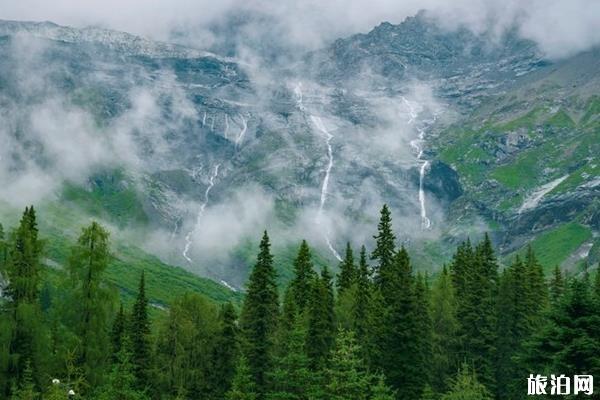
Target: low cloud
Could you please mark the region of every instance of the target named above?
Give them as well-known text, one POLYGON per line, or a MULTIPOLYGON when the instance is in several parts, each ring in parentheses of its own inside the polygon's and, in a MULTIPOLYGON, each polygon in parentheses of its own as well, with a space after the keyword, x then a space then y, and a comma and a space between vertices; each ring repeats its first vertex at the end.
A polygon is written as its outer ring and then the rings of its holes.
POLYGON ((220 41, 225 33, 237 32, 239 38, 264 44, 265 30, 272 32, 268 37, 274 42, 266 44, 307 48, 320 47, 338 37, 366 31, 383 21, 398 23, 424 8, 439 19, 439 23, 449 27, 463 25, 479 32, 489 30, 499 32, 517 26, 523 37, 537 41, 549 57, 562 57, 600 44, 600 3, 594 0, 533 0, 529 1, 511 0, 496 1, 482 0, 458 0, 450 2, 441 0, 332 0, 328 1, 308 0, 288 0, 277 2, 262 0, 225 0, 220 2, 177 0, 157 0, 149 3, 141 0, 118 1, 114 0, 93 1, 59 0, 50 1, 36 0, 0 0, 0 18, 39 21, 48 20, 63 24, 79 26, 97 25, 130 32, 161 40, 180 40, 199 48, 208 48, 220 41))

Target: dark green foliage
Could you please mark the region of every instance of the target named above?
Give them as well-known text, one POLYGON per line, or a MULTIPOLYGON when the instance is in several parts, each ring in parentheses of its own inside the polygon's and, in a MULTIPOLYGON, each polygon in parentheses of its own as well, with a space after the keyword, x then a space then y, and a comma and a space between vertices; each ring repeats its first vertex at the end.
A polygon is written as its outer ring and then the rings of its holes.
POLYGON ((173 298, 163 310, 148 310, 148 294, 156 280, 143 273, 139 278, 139 291, 126 293, 125 304, 132 304, 129 317, 121 306, 113 316, 116 292, 110 287, 108 233, 96 222, 83 229, 64 271, 45 268, 40 261, 43 255, 33 208, 27 208, 18 226, 6 240, 0 228, 0 245, 9 250, 1 271, 8 283, 0 312, 0 397, 9 399, 64 400, 68 389, 75 389, 75 398, 104 399, 309 400, 391 400, 395 399, 446 400, 517 400, 525 397, 525 379, 531 373, 600 374, 600 273, 586 269, 577 277, 565 278, 558 268, 548 284, 531 248, 523 260, 518 258, 500 274, 489 237, 474 247, 467 241, 459 246, 449 269, 443 268, 430 285, 427 276, 414 272, 406 248, 395 249, 389 209, 383 207, 375 255, 378 275, 373 283, 364 245, 356 266, 350 245, 342 262, 336 299, 331 276, 325 267, 318 276, 314 271, 309 246, 302 241, 295 262, 296 277, 286 289, 280 306, 274 263, 267 234, 263 236, 238 323, 234 304, 217 305, 193 292, 173 298), (55 376, 66 383, 49 384, 55 376))
POLYGON ((496 356, 497 332, 496 298, 497 294, 497 263, 491 241, 486 233, 484 240, 473 250, 469 242, 464 243, 459 247, 451 265, 451 272, 456 291, 458 303, 458 318, 460 329, 461 350, 459 356, 461 360, 466 360, 469 364, 474 366, 480 380, 492 391, 495 387, 495 381, 494 364, 496 356))
POLYGON ((371 378, 364 369, 364 364, 360 357, 360 349, 352 332, 342 331, 338 333, 335 348, 332 355, 331 365, 326 371, 326 394, 325 398, 332 400, 345 400, 349 399, 358 400, 367 400, 371 378))
POLYGON ((354 263, 354 258, 352 248, 349 242, 347 244, 344 258, 339 267, 340 271, 338 275, 337 284, 336 282, 338 293, 341 295, 343 291, 348 289, 355 283, 357 276, 357 269, 354 263))
POLYGON ((40 261, 42 250, 42 243, 38 238, 36 215, 33 207, 27 207, 16 230, 12 235, 10 242, 6 245, 9 249, 6 265, 6 275, 8 282, 4 291, 7 300, 3 304, 3 313, 0 333, 3 340, 1 351, 2 369, 0 377, 1 390, 4 394, 8 394, 13 386, 21 391, 28 385, 39 385, 40 378, 45 373, 44 369, 45 353, 47 349, 46 327, 42 323, 42 313, 39 301, 42 275, 40 261), (29 380, 26 385, 25 378, 29 380))
POLYGON ((319 372, 311 369, 308 357, 305 350, 305 333, 301 324, 297 323, 288 334, 286 342, 282 344, 281 350, 275 359, 273 371, 269 375, 270 389, 266 399, 271 400, 308 400, 316 389, 316 384, 321 382, 319 372))
POLYGON ((113 357, 113 361, 117 361, 116 358, 117 354, 121 351, 124 338, 125 334, 126 323, 126 319, 122 302, 119 309, 114 319, 112 328, 111 333, 111 340, 113 357))
POLYGON ((360 252, 359 265, 356 280, 356 292, 353 310, 353 328, 356 334, 357 339, 361 342, 365 342, 367 339, 367 333, 369 329, 369 309, 371 301, 371 293, 373 289, 372 284, 369 278, 369 267, 367 263, 365 246, 362 246, 360 252))
POLYGON ((431 366, 432 386, 439 394, 447 391, 450 379, 455 373, 459 365, 459 341, 458 334, 460 329, 457 317, 457 312, 458 306, 454 286, 447 268, 444 266, 441 273, 434 283, 431 292, 431 300, 430 305, 432 325, 432 359, 431 366))
POLYGON ((213 389, 210 378, 214 376, 212 369, 214 365, 212 356, 219 333, 223 327, 220 320, 218 309, 214 304, 198 294, 190 293, 177 299, 171 304, 167 315, 158 328, 157 341, 155 353, 155 376, 152 388, 160 393, 177 394, 194 398, 207 398, 213 389))
POLYGON ((105 285, 102 279, 103 272, 107 267, 109 254, 108 233, 95 221, 89 226, 83 229, 76 245, 72 249, 68 267, 71 284, 71 292, 72 298, 68 300, 71 304, 66 322, 74 333, 81 339, 78 356, 77 363, 83 367, 87 382, 94 385, 100 382, 110 360, 110 354, 105 350, 110 348, 109 327, 109 322, 113 304, 112 292, 105 285))
POLYGON ((327 364, 330 352, 333 346, 335 337, 334 310, 334 296, 332 284, 332 278, 327 269, 323 268, 320 278, 314 280, 310 299, 308 307, 308 328, 306 342, 307 353, 311 361, 311 367, 317 370, 324 368, 327 364))
POLYGON ((428 382, 428 358, 430 354, 430 326, 427 302, 423 285, 417 281, 413 275, 409 257, 403 246, 395 255, 393 265, 381 273, 380 278, 382 295, 387 309, 387 315, 383 340, 382 368, 386 373, 389 383, 397 392, 398 398, 419 398, 423 389, 428 382))
POLYGON ((554 305, 556 304, 564 292, 565 285, 564 278, 563 274, 560 268, 556 266, 553 271, 553 275, 550 281, 550 290, 549 288, 550 299, 554 305))
POLYGON ((136 387, 143 390, 149 386, 149 372, 151 368, 151 352, 149 340, 150 330, 150 324, 148 316, 148 300, 145 293, 145 276, 143 270, 140 279, 138 294, 132 310, 129 336, 131 340, 131 361, 136 379, 136 387))
POLYGON ((252 373, 248 362, 244 356, 241 356, 237 365, 235 377, 234 377, 231 389, 227 393, 225 399, 228 400, 255 400, 259 398, 256 388, 255 379, 252 373))
POLYGON ((227 303, 221 307, 219 315, 219 322, 220 328, 217 334, 212 357, 212 364, 211 371, 212 375, 209 380, 212 390, 215 399, 221 399, 230 388, 235 371, 236 361, 239 355, 238 334, 236 311, 231 303, 227 303))
MULTIPOLYGON (((552 309, 549 318, 544 329, 530 340, 526 347, 526 352, 523 357, 528 363, 530 370, 545 372, 554 371, 577 371, 577 374, 587 374, 595 376, 600 375, 600 363, 598 359, 600 352, 600 310, 594 302, 588 281, 584 278, 571 279, 563 295, 552 309)), ((600 388, 597 381, 595 382, 595 394, 600 388)))
POLYGON ((470 369, 469 369, 467 365, 463 365, 453 383, 450 391, 442 396, 440 400, 493 400, 492 396, 485 386, 479 382, 476 373, 470 369))
POLYGON ((301 243, 298 254, 293 263, 294 273, 294 277, 290 284, 291 293, 293 294, 295 302, 300 312, 304 311, 310 296, 312 282, 315 276, 314 267, 311 258, 310 250, 307 243, 304 239, 301 243))
POLYGON ((246 298, 241 312, 240 324, 242 336, 243 352, 246 358, 256 386, 256 390, 259 399, 263 399, 267 388, 267 373, 271 367, 274 339, 277 326, 279 303, 276 282, 276 274, 273 263, 273 258, 270 251, 270 242, 266 230, 260 244, 260 249, 255 266, 250 276, 246 298))
POLYGON ((98 400, 142 400, 147 399, 147 396, 136 388, 136 382, 135 369, 132 360, 132 355, 131 350, 132 344, 127 337, 123 343, 121 349, 116 356, 117 361, 113 364, 111 372, 108 376, 106 384, 102 386, 99 392, 98 400))
POLYGON ((388 269, 392 268, 395 251, 395 236, 392 228, 391 213, 387 205, 383 205, 381 212, 380 219, 378 226, 378 234, 373 237, 376 239, 376 247, 371 255, 371 259, 377 260, 377 264, 375 268, 375 276, 376 282, 380 282, 382 274, 385 274, 388 269))

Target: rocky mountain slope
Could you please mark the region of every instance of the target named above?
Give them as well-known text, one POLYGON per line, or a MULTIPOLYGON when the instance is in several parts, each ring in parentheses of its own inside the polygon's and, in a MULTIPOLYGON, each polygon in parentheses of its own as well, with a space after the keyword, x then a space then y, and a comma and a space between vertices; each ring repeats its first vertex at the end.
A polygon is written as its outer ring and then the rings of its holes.
POLYGON ((555 252, 545 262, 577 266, 582 255, 599 256, 598 185, 598 50, 556 62, 545 60, 534 44, 510 32, 500 38, 474 34, 467 30, 445 31, 422 13, 398 25, 383 23, 370 32, 341 39, 285 68, 253 65, 193 49, 150 41, 124 33, 95 29, 72 29, 48 23, 0 22, 0 110, 4 123, 0 135, 9 144, 0 150, 0 182, 6 182, 3 199, 33 182, 66 207, 74 206, 113 224, 133 243, 169 261, 238 288, 242 284, 258 233, 267 226, 275 235, 275 244, 285 265, 300 237, 307 237, 320 253, 319 263, 334 263, 346 240, 369 243, 380 203, 387 202, 393 208, 400 240, 409 242, 419 265, 434 270, 447 258, 449 245, 467 236, 490 230, 507 255, 521 250, 526 243, 555 252))

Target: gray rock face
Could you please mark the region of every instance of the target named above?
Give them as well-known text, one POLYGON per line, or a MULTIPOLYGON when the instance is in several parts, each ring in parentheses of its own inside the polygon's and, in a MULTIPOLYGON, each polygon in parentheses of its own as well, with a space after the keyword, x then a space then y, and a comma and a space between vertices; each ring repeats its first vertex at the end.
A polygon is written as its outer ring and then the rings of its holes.
MULTIPOLYGON (((116 153, 123 138, 128 145, 120 159, 89 166, 91 177, 100 169, 125 170, 138 197, 152 229, 168 230, 174 238, 173 246, 184 246, 205 208, 229 202, 245 187, 258 188, 274 201, 278 225, 294 226, 306 210, 329 215, 332 220, 343 219, 346 227, 358 221, 372 222, 381 203, 386 202, 399 214, 404 225, 420 227, 423 209, 435 205, 446 218, 432 217, 434 228, 453 240, 458 209, 470 210, 510 226, 509 233, 525 234, 572 218, 587 207, 595 191, 557 195, 517 218, 497 211, 493 202, 476 195, 451 163, 440 160, 437 155, 455 144, 444 140, 445 129, 452 122, 459 123, 494 96, 516 90, 534 74, 542 74, 552 66, 541 58, 534 43, 520 39, 511 31, 493 46, 485 35, 478 36, 464 29, 447 33, 422 13, 398 25, 383 23, 368 33, 337 40, 327 48, 306 55, 298 65, 261 72, 268 79, 258 79, 251 67, 228 58, 176 45, 154 42, 124 33, 94 29, 77 30, 48 23, 0 22, 0 116, 10 116, 11 123, 1 134, 26 144, 10 155, 13 174, 27 167, 22 158, 30 158, 38 168, 52 170, 61 164, 48 153, 48 143, 31 132, 36 111, 50 99, 59 98, 63 107, 92 116, 91 135, 104 136, 116 153), (432 90, 431 96, 422 98, 414 94, 414 80, 432 90), (34 52, 25 61, 22 48, 33 44, 34 52), (29 78, 43 70, 45 84, 29 78), (440 114, 440 102, 453 113, 440 114), (429 139, 436 138, 436 149, 430 148, 429 139)), ((482 160, 485 169, 508 161, 535 145, 528 130, 515 129, 477 146, 493 146, 493 159, 482 160)), ((331 238, 334 248, 356 232, 340 227, 331 238)), ((481 187, 494 191, 502 187, 498 180, 488 178, 481 187)), ((177 251, 172 256, 185 263, 177 251)), ((221 265, 223 276, 230 276, 221 265)))

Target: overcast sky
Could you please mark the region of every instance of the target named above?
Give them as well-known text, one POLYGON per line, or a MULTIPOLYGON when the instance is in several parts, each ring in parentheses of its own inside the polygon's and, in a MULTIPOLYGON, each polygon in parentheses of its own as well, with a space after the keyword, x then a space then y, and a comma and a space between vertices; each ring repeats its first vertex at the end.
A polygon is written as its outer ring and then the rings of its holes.
POLYGON ((492 28, 499 31, 516 22, 523 36, 536 40, 550 57, 560 57, 600 44, 600 0, 352 0, 200 0, 0 0, 0 18, 22 20, 49 20, 60 24, 77 26, 98 25, 126 31, 161 40, 168 40, 174 31, 187 34, 190 41, 197 43, 197 47, 208 47, 212 38, 206 26, 221 19, 229 13, 244 10, 256 11, 269 16, 277 21, 289 42, 311 48, 319 46, 338 37, 358 32, 365 32, 384 20, 399 24, 406 16, 413 15, 420 9, 428 9, 447 25, 465 24, 475 30, 492 28))

